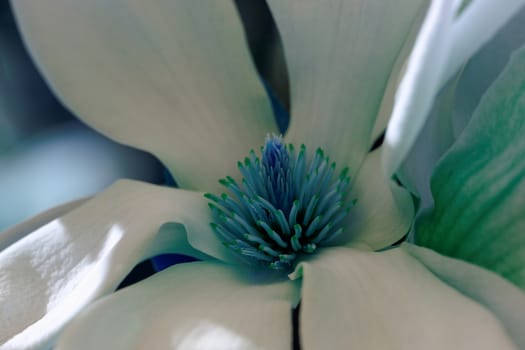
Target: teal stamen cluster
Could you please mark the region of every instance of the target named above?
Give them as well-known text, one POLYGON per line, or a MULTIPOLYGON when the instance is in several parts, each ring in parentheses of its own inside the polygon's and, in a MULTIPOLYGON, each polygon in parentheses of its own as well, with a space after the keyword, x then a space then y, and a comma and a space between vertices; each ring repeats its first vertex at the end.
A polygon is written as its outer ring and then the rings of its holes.
POLYGON ((210 201, 209 205, 215 222, 210 225, 224 244, 242 256, 248 263, 279 270, 290 269, 301 254, 311 254, 320 246, 328 244, 343 232, 342 222, 355 202, 349 203, 345 201, 350 184, 347 168, 343 169, 338 177, 333 178, 336 166, 319 148, 310 160, 303 144, 298 151, 290 144, 284 144, 279 136, 268 136, 261 151, 262 160, 252 151, 238 166, 243 176, 241 184, 231 177, 227 177, 218 181, 228 189, 230 194, 223 193, 220 197, 209 193, 205 195, 210 201))

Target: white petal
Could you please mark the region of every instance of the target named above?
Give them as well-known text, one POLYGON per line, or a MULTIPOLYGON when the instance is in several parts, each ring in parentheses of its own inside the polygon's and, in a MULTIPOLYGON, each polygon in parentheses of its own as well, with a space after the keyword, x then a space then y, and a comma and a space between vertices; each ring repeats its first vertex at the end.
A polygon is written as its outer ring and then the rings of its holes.
POLYGON ((1 73, 0 86, 0 154, 4 151, 35 132, 69 118, 68 114, 58 103, 49 90, 34 66, 23 44, 14 19, 7 2, 3 3, 0 13, 0 69, 1 73))
MULTIPOLYGON (((209 245, 214 243, 214 234, 209 226, 210 214, 202 194, 155 186, 127 180, 119 182, 110 188, 64 216, 49 223, 0 252, 0 304, 2 308, 0 315, 0 343, 6 342, 5 348, 28 348, 39 345, 45 347, 52 343, 57 333, 74 315, 95 299, 114 290, 122 279, 142 258, 169 251, 206 259, 205 255, 188 246, 186 235, 206 235, 209 245), (157 234, 162 224, 173 221, 179 225, 171 224, 171 230, 162 230, 157 234)), ((217 243, 216 253, 221 253, 221 245, 217 243)))
POLYGON ((482 349, 517 349, 500 321, 486 308, 444 283, 409 254, 401 249, 395 249, 379 253, 364 252, 345 248, 335 248, 326 250, 307 263, 301 264, 296 274, 303 276, 302 299, 300 313, 300 334, 303 349, 482 349))
POLYGON ((471 3, 458 17, 454 22, 449 39, 451 43, 450 51, 445 70, 441 80, 440 87, 457 72, 461 66, 485 44, 514 16, 525 6, 525 0, 507 0, 503 3, 496 2, 492 0, 476 0, 471 3))
POLYGON ((381 148, 367 155, 354 183, 352 191, 349 195, 350 200, 356 199, 357 203, 351 210, 345 222, 345 236, 341 238, 350 246, 364 245, 374 250, 380 249, 392 244, 401 239, 408 232, 414 216, 413 200, 408 192, 390 180, 381 175, 381 148))
POLYGON ((429 113, 437 93, 450 78, 458 71, 461 66, 485 44, 515 15, 523 8, 525 0, 512 0, 502 4, 489 0, 478 0, 473 2, 455 20, 456 7, 445 1, 434 1, 431 7, 410 59, 407 72, 396 95, 396 101, 385 139, 386 149, 384 157, 384 167, 388 175, 396 172, 415 141, 429 113))
POLYGON ((0 233, 0 251, 7 247, 13 243, 55 219, 68 213, 88 200, 88 198, 81 198, 49 209, 42 213, 23 222, 11 227, 0 233))
POLYGON ((440 255, 431 250, 412 245, 406 244, 402 248, 416 258, 432 272, 446 283, 460 291, 465 295, 475 300, 489 310, 501 320, 506 329, 520 349, 525 348, 525 334, 522 329, 525 324, 525 294, 514 285, 496 274, 490 272, 475 265, 440 255))
POLYGON ((0 191, 3 199, 0 203, 0 231, 49 208, 71 200, 91 195, 105 188, 120 178, 133 178, 153 182, 162 182, 162 167, 152 156, 115 143, 77 122, 71 122, 53 127, 25 141, 0 157, 0 191))
POLYGON ((267 96, 257 76, 246 45, 242 28, 236 9, 231 1, 128 1, 63 0, 55 1, 19 0, 13 4, 23 35, 44 74, 64 103, 89 124, 117 140, 152 152, 166 164, 182 187, 209 191, 218 187, 216 180, 236 170, 236 162, 247 154, 250 148, 262 144, 266 133, 277 131, 267 96))
POLYGON ((395 173, 406 156, 424 124, 440 85, 450 45, 450 34, 452 22, 456 10, 448 1, 433 1, 430 7, 408 62, 407 70, 402 80, 396 95, 394 107, 385 137, 383 159, 385 172, 389 175, 395 173))
POLYGON ((421 6, 409 33, 408 34, 394 65, 386 87, 378 114, 372 132, 370 140, 370 146, 371 148, 376 140, 384 134, 391 114, 394 103, 396 90, 407 68, 408 58, 427 12, 427 6, 421 6))
POLYGON ((475 109, 478 105, 482 96, 490 85, 508 63, 510 54, 525 43, 525 8, 505 26, 505 27, 472 58, 458 76, 442 88, 436 99, 425 123, 401 168, 397 174, 402 180, 403 184, 409 186, 413 192, 420 197, 420 208, 430 208, 433 204, 430 189, 430 177, 437 162, 444 153, 459 136, 471 118, 475 109))
POLYGON ((322 147, 332 159, 351 167, 351 173, 355 173, 369 148, 372 131, 391 71, 412 25, 416 20, 422 1, 416 0, 389 2, 372 1, 316 0, 290 1, 270 0, 269 4, 282 37, 285 54, 290 74, 291 102, 292 116, 287 136, 288 141, 298 144, 304 143, 311 148, 322 147))
POLYGON ((291 281, 275 283, 263 283, 248 279, 236 271, 223 265, 206 263, 191 263, 175 266, 131 287, 127 288, 99 301, 79 316, 65 331, 58 344, 57 349, 226 349, 291 349, 292 333, 291 311, 298 292, 298 284, 291 281))

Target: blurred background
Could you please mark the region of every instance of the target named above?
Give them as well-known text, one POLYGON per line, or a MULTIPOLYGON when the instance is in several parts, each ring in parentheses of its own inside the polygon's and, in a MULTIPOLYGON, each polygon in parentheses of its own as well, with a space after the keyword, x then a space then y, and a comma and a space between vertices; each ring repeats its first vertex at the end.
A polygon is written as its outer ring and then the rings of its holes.
MULTIPOLYGON (((85 125, 61 105, 50 90, 34 65, 24 46, 8 1, 1 1, 0 6, 0 197, 0 231, 59 204, 94 194, 121 178, 137 179, 159 184, 173 183, 162 164, 150 154, 115 143, 85 125)), ((254 57, 254 61, 271 96, 281 130, 286 130, 289 101, 287 77, 282 48, 273 20, 265 3, 257 0, 237 1, 238 8, 247 34, 247 40, 254 57)))
POLYGON ((53 95, 33 64, 22 42, 8 1, 2 1, 0 11, 0 196, 0 231, 49 208, 68 201, 90 195, 106 187, 119 178, 125 177, 159 183, 163 181, 162 168, 158 161, 148 154, 114 143, 87 127, 64 108, 53 95))

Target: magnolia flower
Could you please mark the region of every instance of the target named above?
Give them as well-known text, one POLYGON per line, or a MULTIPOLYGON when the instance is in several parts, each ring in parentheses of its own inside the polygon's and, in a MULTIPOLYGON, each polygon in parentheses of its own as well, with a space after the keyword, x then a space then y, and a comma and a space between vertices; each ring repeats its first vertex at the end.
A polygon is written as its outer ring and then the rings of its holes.
MULTIPOLYGON (((490 271, 409 244, 377 253, 406 235, 414 215, 410 194, 390 180, 416 138, 439 87, 511 16, 517 6, 493 12, 493 22, 481 29, 476 27, 484 10, 492 11, 496 6, 484 1, 473 2, 457 20, 455 7, 440 0, 432 3, 417 39, 399 91, 383 147, 368 151, 387 125, 394 87, 427 5, 412 1, 392 4, 352 1, 303 1, 299 3, 268 1, 282 36, 290 77, 293 115, 283 141, 311 150, 320 147, 342 168, 348 167, 352 186, 348 197, 359 200, 343 222, 344 233, 293 262, 294 271, 289 276, 252 264, 221 241, 226 236, 217 234, 209 223, 215 220, 201 191, 221 193, 217 179, 230 175, 238 178, 235 163, 261 144, 265 135, 278 132, 264 91, 254 72, 234 7, 228 2, 130 2, 125 5, 84 1, 18 1, 13 4, 29 47, 53 88, 66 104, 91 125, 118 140, 151 151, 167 165, 183 189, 174 189, 125 180, 83 203, 71 203, 11 229, 26 236, 0 252, 3 349, 49 348, 61 334, 56 348, 291 348, 294 330, 303 348, 515 348, 525 346, 520 324, 525 307, 523 294, 516 286, 490 271), (139 260, 164 252, 184 253, 203 260, 171 267, 144 281, 93 302, 113 290, 139 260), (300 303, 299 318, 293 330, 291 310, 300 303), (387 176, 381 175, 381 158, 387 176)), ((511 66, 486 94, 493 94, 472 119, 482 126, 493 103, 508 95, 499 87, 516 76, 511 66)), ((267 144, 278 151, 268 159, 286 159, 279 141, 267 144)), ((279 170, 293 169, 297 163, 268 161, 279 170)), ((461 166, 454 159, 436 170, 436 177, 451 166, 461 166)), ((469 136, 485 135, 472 127, 469 136)), ((520 57, 510 65, 524 63, 520 57)))

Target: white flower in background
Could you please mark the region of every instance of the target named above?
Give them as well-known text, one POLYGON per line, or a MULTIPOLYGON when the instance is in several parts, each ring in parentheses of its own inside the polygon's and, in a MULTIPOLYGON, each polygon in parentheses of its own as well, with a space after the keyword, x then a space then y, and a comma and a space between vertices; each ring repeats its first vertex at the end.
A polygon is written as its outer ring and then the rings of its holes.
MULTIPOLYGON (((292 346, 291 310, 301 302, 298 331, 302 348, 462 348, 511 349, 525 346, 522 329, 525 301, 522 291, 503 278, 487 270, 410 245, 375 253, 405 236, 415 215, 409 194, 388 178, 397 170, 417 136, 439 88, 519 7, 493 13, 491 27, 475 27, 484 16, 477 11, 498 8, 487 1, 474 1, 458 20, 452 4, 436 0, 430 7, 406 71, 383 147, 367 152, 387 124, 394 89, 427 5, 414 0, 394 3, 337 0, 292 2, 268 1, 282 38, 290 75, 292 116, 283 141, 312 150, 321 147, 338 165, 338 170, 348 165, 352 188, 348 198, 359 200, 344 222, 344 233, 337 238, 337 246, 323 247, 299 262, 289 279, 245 264, 234 251, 223 245, 209 224, 213 219, 202 191, 220 193, 216 179, 237 174, 236 163, 261 144, 266 134, 277 131, 268 100, 250 61, 233 3, 222 1, 125 2, 59 1, 13 2, 23 32, 33 54, 56 93, 84 120, 117 140, 154 152, 169 168, 184 191, 124 180, 83 204, 75 203, 12 228, 28 235, 0 252, 1 340, 5 349, 49 348, 60 334, 58 348, 255 348, 286 349, 292 346), (144 281, 92 303, 96 299, 111 292, 138 261, 164 252, 176 252, 198 257, 204 261, 174 266, 144 281), (458 24, 475 31, 456 32, 458 24), (387 173, 384 177, 380 164, 382 155, 387 173), (448 55, 451 49, 461 51, 459 55, 448 55), (458 45, 465 40, 475 45, 458 45)), ((489 111, 508 95, 506 89, 524 62, 519 55, 489 90, 464 133, 466 139, 481 136, 489 111)), ((436 177, 450 167, 461 169, 466 160, 451 153, 453 159, 440 164, 436 177)), ((450 216, 469 206, 472 187, 466 187, 462 204, 450 216)), ((503 239, 488 245, 495 255, 508 247, 503 239)), ((501 109, 502 118, 524 120, 512 109, 501 109)), ((511 250, 514 261, 521 262, 520 250, 511 250)), ((478 146, 473 142, 457 142, 458 153, 464 144, 478 146)), ((497 135, 503 149, 507 140, 497 135)), ((512 181, 520 180, 519 171, 512 181)))

